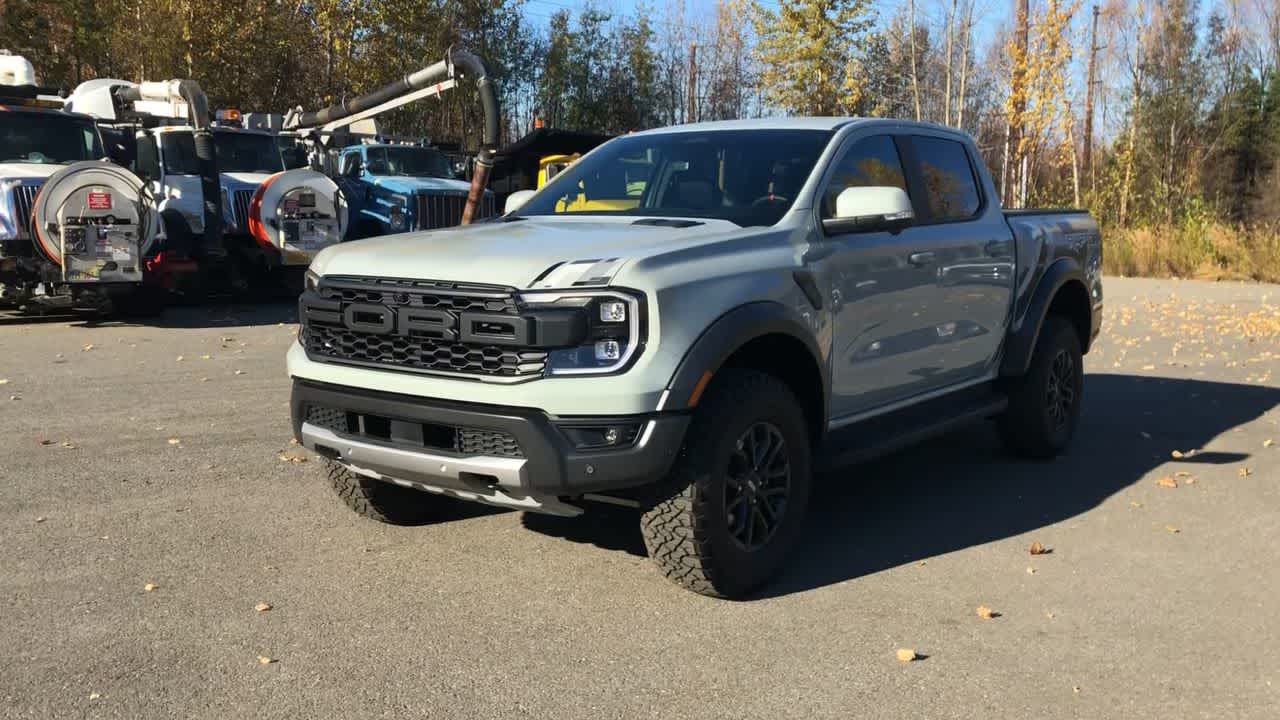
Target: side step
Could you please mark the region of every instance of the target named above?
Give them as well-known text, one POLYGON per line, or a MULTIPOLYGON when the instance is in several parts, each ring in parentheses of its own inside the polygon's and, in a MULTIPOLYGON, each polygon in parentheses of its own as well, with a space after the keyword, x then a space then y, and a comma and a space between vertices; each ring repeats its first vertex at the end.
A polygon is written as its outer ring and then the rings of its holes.
POLYGON ((831 471, 879 457, 971 424, 989 419, 1002 413, 1008 405, 1007 397, 984 385, 976 390, 942 397, 908 408, 847 426, 829 433, 814 463, 814 470, 818 472, 831 471))

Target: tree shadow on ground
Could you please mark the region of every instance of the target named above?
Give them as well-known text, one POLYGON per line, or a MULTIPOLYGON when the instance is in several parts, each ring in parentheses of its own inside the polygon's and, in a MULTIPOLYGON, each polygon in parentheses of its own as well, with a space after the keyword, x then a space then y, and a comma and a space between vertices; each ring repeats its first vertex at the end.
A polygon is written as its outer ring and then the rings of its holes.
MULTIPOLYGON (((978 425, 869 463, 819 477, 811 500, 803 538, 780 576, 755 597, 776 597, 833 584, 908 563, 1021 534, 1086 512, 1169 460, 1171 451, 1200 448, 1218 436, 1265 414, 1280 403, 1280 389, 1209 381, 1102 374, 1090 374, 1086 386, 1087 402, 1071 452, 1051 462, 1022 462, 1003 453, 991 424, 978 425)), ((600 515, 594 507, 582 518, 528 518, 527 528, 610 549, 644 555, 637 513, 612 508, 600 515)), ((1208 451, 1180 461, 1186 463, 1217 464, 1241 462, 1248 456, 1208 451)))

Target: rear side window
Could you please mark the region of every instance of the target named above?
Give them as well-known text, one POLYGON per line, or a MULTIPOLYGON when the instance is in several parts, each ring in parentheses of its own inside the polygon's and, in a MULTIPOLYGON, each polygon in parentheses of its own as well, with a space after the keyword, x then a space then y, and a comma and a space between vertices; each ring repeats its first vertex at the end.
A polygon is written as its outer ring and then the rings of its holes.
POLYGON ((822 219, 833 217, 837 197, 844 190, 852 187, 889 186, 907 190, 901 161, 893 138, 887 135, 878 135, 857 140, 836 164, 832 177, 822 197, 821 214, 822 219))
POLYGON ((916 135, 912 140, 919 161, 932 218, 936 221, 960 220, 975 217, 980 207, 981 201, 972 167, 963 144, 950 140, 916 135))

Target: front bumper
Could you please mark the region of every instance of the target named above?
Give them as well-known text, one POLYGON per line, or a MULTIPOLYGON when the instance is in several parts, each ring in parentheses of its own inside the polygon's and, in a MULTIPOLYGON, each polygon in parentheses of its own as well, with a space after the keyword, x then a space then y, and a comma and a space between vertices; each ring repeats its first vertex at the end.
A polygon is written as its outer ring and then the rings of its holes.
POLYGON ((294 378, 291 405, 294 435, 303 446, 367 476, 486 503, 561 514, 575 514, 577 510, 560 499, 647 485, 664 478, 681 446, 690 417, 684 414, 662 413, 621 417, 553 417, 539 410, 430 399, 311 382, 294 378), (638 423, 635 441, 606 449, 578 449, 560 428, 564 425, 608 424, 638 423), (432 439, 463 430, 490 438, 510 437, 515 445, 492 441, 495 451, 456 449, 432 439))

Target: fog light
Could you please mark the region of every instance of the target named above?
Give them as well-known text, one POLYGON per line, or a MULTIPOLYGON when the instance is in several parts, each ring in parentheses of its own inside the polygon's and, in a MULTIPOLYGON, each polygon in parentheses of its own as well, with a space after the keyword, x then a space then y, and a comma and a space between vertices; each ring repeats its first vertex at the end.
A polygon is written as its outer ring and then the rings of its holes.
POLYGON ((621 347, 617 340, 603 340, 595 343, 595 357, 597 361, 605 361, 612 362, 620 359, 621 353, 621 347))
POLYGON ((600 303, 599 308, 600 320, 603 322, 621 322, 626 320, 626 303, 618 301, 607 301, 600 303))
POLYGON ((616 444, 620 437, 618 430, 616 428, 610 427, 604 433, 603 438, 608 445, 616 444))

